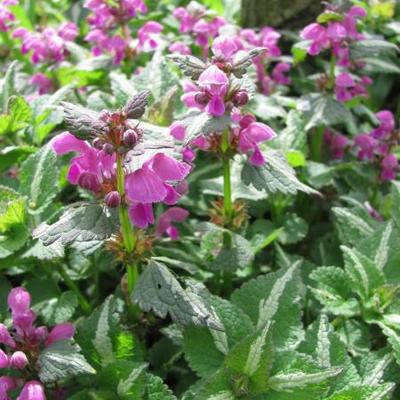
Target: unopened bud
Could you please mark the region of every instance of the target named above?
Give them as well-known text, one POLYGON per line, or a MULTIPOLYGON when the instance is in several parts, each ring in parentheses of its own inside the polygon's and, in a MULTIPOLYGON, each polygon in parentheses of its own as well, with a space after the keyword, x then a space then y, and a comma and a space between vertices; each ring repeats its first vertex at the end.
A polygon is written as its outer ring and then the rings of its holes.
POLYGON ((15 351, 17 352, 13 353, 9 360, 9 364, 10 368, 17 369, 24 369, 28 363, 28 360, 25 354, 21 351, 15 351))
POLYGON ((113 154, 115 150, 113 145, 110 143, 105 143, 102 148, 105 153, 109 155, 113 154))
POLYGON ((78 182, 79 186, 87 190, 89 190, 94 192, 98 192, 100 189, 100 184, 97 177, 93 174, 89 172, 83 172, 79 177, 78 182))
POLYGON ((7 355, 4 351, 0 349, 0 369, 8 368, 9 364, 9 359, 7 355))
POLYGON ((104 122, 108 122, 108 117, 109 119, 110 113, 106 110, 102 110, 99 115, 99 119, 103 121, 104 122))
POLYGON ((249 101, 249 97, 247 92, 245 91, 240 91, 236 92, 233 98, 233 101, 234 105, 240 107, 240 106, 244 106, 249 101))
POLYGON ((103 148, 104 142, 99 138, 95 138, 93 141, 93 147, 97 149, 97 150, 101 150, 103 148))
POLYGON ((106 195, 104 200, 106 205, 111 208, 115 208, 120 206, 121 202, 121 198, 119 193, 117 191, 114 191, 110 192, 106 195))
POLYGON ((45 339, 46 341, 48 335, 48 331, 47 327, 43 326, 41 326, 35 329, 35 334, 37 341, 41 342, 45 342, 45 339))
POLYGON ((138 134, 135 130, 131 129, 127 129, 123 134, 123 142, 125 146, 130 147, 134 147, 138 140, 138 134))
POLYGON ((204 92, 200 92, 195 95, 195 100, 197 104, 202 105, 206 105, 210 100, 210 98, 208 94, 204 92))

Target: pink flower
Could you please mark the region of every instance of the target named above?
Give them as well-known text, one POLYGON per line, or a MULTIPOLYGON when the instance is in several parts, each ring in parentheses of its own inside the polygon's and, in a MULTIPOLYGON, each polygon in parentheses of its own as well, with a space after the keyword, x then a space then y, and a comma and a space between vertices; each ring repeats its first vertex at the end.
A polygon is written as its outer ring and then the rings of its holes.
POLYGON ((204 71, 203 71, 198 80, 199 86, 210 98, 205 108, 206 112, 212 115, 217 116, 222 116, 225 112, 224 97, 226 93, 228 88, 229 82, 228 78, 224 72, 220 70, 217 66, 211 65, 204 71))
POLYGON ((154 216, 152 206, 152 204, 135 203, 129 207, 128 213, 131 220, 134 225, 140 228, 145 229, 150 225, 148 224, 154 224, 154 216))
POLYGON ((9 5, 14 5, 12 4, 7 4, 7 2, 3 1, 3 2, 0 6, 0 32, 7 32, 10 28, 15 19, 15 17, 13 13, 6 7, 9 5))
POLYGON ((371 133, 374 138, 379 139, 388 137, 393 131, 395 127, 395 123, 393 113, 390 111, 384 110, 377 113, 376 116, 380 122, 380 123, 379 127, 375 128, 371 133))
POLYGON ((189 55, 192 53, 190 47, 185 44, 182 42, 176 42, 172 44, 171 44, 168 49, 170 53, 176 53, 184 55, 189 55))
POLYGON ((290 78, 286 75, 284 74, 289 72, 291 68, 291 66, 289 63, 281 62, 276 65, 271 74, 272 77, 274 81, 278 84, 285 85, 289 85, 291 82, 290 78))
POLYGON ((165 233, 173 240, 179 239, 179 232, 177 228, 171 224, 174 222, 182 222, 188 217, 189 213, 188 211, 182 208, 178 207, 172 207, 160 215, 157 225, 156 230, 156 235, 161 236, 165 233))
POLYGON ((325 48, 329 47, 329 40, 326 29, 322 25, 315 23, 313 23, 308 25, 301 31, 300 35, 303 39, 310 40, 311 44, 307 52, 311 55, 316 55, 320 53, 325 48))
POLYGON ((24 386, 17 400, 46 400, 46 398, 43 385, 38 381, 33 380, 28 382, 24 385, 24 386))
POLYGON ((126 178, 125 187, 127 196, 132 202, 143 203, 150 203, 168 200, 168 196, 172 187, 168 182, 175 181, 179 181, 185 178, 190 171, 190 167, 187 163, 180 162, 162 153, 158 153, 148 161, 140 168, 130 174, 126 178))
POLYGON ((9 364, 9 359, 7 355, 4 351, 0 349, 0 369, 8 368, 9 364))
POLYGON ((180 141, 184 140, 185 136, 185 128, 183 124, 182 126, 182 123, 178 121, 175 121, 170 127, 170 133, 175 139, 180 141))
POLYGON ((53 87, 52 82, 45 74, 41 73, 36 73, 30 78, 29 83, 33 85, 38 87, 38 91, 40 95, 45 94, 51 92, 53 87))
POLYGON ((16 343, 15 342, 12 338, 7 328, 4 324, 0 323, 0 344, 3 344, 9 347, 14 348, 16 347, 16 343))
POLYGON ((88 145, 85 141, 78 139, 68 132, 64 132, 55 137, 51 142, 52 147, 56 154, 64 154, 70 152, 75 152, 80 155, 71 160, 67 177, 70 183, 77 185, 94 192, 99 192, 103 183, 111 180, 115 175, 115 162, 116 158, 115 153, 111 154, 107 154, 104 150, 98 150, 88 145))
POLYGON ((375 149, 377 145, 377 141, 372 137, 367 134, 360 134, 355 137, 354 142, 355 146, 360 148, 359 149, 358 154, 358 158, 361 160, 370 160, 373 158, 375 149))
POLYGON ((144 52, 148 52, 156 50, 161 46, 162 40, 160 34, 163 30, 163 26, 157 22, 153 21, 149 21, 140 28, 138 32, 139 44, 140 50, 144 52))
POLYGON ((381 163, 381 172, 380 176, 383 181, 395 180, 398 168, 398 162, 397 157, 393 154, 387 154, 383 159, 381 163))
POLYGON ((271 140, 276 137, 276 133, 268 126, 262 123, 256 122, 250 122, 245 128, 240 130, 239 135, 239 143, 238 147, 241 152, 246 153, 251 152, 251 156, 249 160, 253 165, 259 166, 264 164, 265 160, 257 144, 267 141, 271 140))
POLYGON ((0 379, 0 399, 3 400, 8 400, 11 398, 7 396, 7 392, 17 388, 17 379, 6 376, 1 376, 0 379))
POLYGON ((330 150, 334 159, 342 159, 344 156, 344 152, 346 148, 349 144, 349 139, 345 136, 341 134, 336 134, 331 138, 330 145, 330 150))
POLYGON ((47 337, 47 339, 45 343, 46 347, 49 346, 54 343, 61 340, 67 340, 71 339, 74 335, 75 331, 73 324, 69 323, 65 323, 57 325, 50 331, 50 332, 47 337))
POLYGON ((12 314, 23 314, 29 310, 31 301, 31 297, 27 290, 22 287, 18 287, 11 290, 8 296, 8 305, 11 310, 12 314))
POLYGON ((212 51, 215 56, 219 59, 228 60, 232 60, 232 58, 241 47, 241 44, 236 37, 221 35, 216 38, 213 43, 212 47, 212 51))

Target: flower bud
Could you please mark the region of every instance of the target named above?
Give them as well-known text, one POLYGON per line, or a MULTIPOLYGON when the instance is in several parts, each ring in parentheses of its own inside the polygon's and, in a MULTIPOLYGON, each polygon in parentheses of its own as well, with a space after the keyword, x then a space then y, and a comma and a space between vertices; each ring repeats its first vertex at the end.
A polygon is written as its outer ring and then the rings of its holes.
POLYGON ((98 150, 101 150, 103 148, 104 142, 99 138, 95 138, 93 141, 93 147, 98 150))
POLYGON ((48 334, 48 330, 46 326, 41 326, 35 329, 35 336, 37 341, 43 343, 47 338, 48 334))
POLYGON ((89 172, 83 172, 79 177, 78 182, 79 186, 80 186, 85 189, 90 191, 97 192, 100 190, 100 184, 97 177, 93 174, 89 172))
POLYGON ((108 122, 108 121, 110 114, 107 110, 102 110, 99 115, 99 119, 103 121, 104 122, 108 122))
POLYGON ((24 385, 24 386, 18 398, 20 400, 46 400, 46 398, 43 386, 40 382, 33 380, 28 382, 24 385))
POLYGON ((27 366, 28 362, 28 360, 25 354, 21 351, 14 352, 11 356, 9 360, 9 364, 10 368, 17 369, 23 369, 27 366))
POLYGON ((28 310, 30 306, 31 298, 30 294, 22 287, 18 287, 11 290, 9 295, 8 296, 8 305, 13 313, 24 313, 28 310))
POLYGON ((47 339, 45 345, 48 346, 60 340, 68 340, 72 338, 75 332, 75 329, 72 323, 64 323, 62 324, 56 325, 51 331, 49 334, 47 339))
POLYGON ((245 91, 240 91, 236 92, 233 98, 233 101, 234 105, 240 107, 240 106, 244 106, 249 101, 249 97, 247 92, 245 91))
POLYGON ((102 148, 105 153, 109 155, 113 154, 115 150, 113 145, 109 143, 105 143, 102 148))
POLYGON ((127 129, 123 134, 123 142, 125 146, 129 147, 133 147, 135 146, 137 142, 139 137, 138 133, 135 130, 131 129, 127 129))
POLYGON ((115 208, 120 206, 121 202, 121 198, 119 193, 117 191, 114 191, 110 192, 106 195, 104 200, 106 205, 111 208, 115 208))
POLYGON ((9 363, 9 359, 7 355, 4 351, 0 349, 0 369, 8 368, 9 363))
POLYGON ((16 345, 15 341, 12 338, 7 328, 4 324, 0 323, 0 344, 3 344, 12 348, 14 348, 16 345))
POLYGON ((207 105, 210 100, 210 99, 209 95, 205 92, 200 92, 195 95, 195 100, 197 104, 205 106, 206 105, 207 105))

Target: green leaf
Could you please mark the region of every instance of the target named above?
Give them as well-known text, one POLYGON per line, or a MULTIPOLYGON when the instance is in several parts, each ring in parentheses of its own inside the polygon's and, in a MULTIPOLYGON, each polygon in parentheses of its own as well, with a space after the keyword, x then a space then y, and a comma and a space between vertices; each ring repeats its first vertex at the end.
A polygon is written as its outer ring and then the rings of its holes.
POLYGON ((396 224, 398 230, 399 228, 400 230, 400 182, 394 181, 392 183, 392 188, 391 193, 392 201, 391 214, 395 224, 396 224))
POLYGON ((332 211, 336 219, 335 224, 336 228, 343 243, 356 244, 361 240, 371 235, 374 231, 375 223, 365 210, 365 214, 359 214, 356 210, 343 207, 333 207, 332 211))
POLYGON ((173 121, 173 114, 175 105, 177 98, 177 87, 172 87, 159 99, 152 104, 147 113, 147 119, 150 123, 161 126, 170 126, 173 121))
POLYGON ((183 289, 177 280, 164 264, 151 260, 140 277, 132 296, 132 301, 136 303, 145 311, 153 310, 155 314, 164 319, 168 313, 175 322, 181 325, 185 325, 192 324, 206 326, 219 330, 223 329, 219 321, 214 317, 213 312, 198 294, 191 288, 183 289))
POLYGON ((15 164, 18 164, 29 155, 35 152, 37 149, 34 147, 26 145, 21 145, 19 146, 8 146, 0 149, 0 172, 2 172, 10 167, 15 164))
POLYGON ((274 345, 277 349, 292 346, 299 342, 302 337, 300 299, 300 283, 298 269, 299 261, 289 268, 257 277, 244 284, 232 294, 232 302, 243 309, 260 331, 267 323, 272 323, 271 331, 274 345))
POLYGON ((15 78, 18 62, 14 60, 9 66, 3 79, 1 83, 0 90, 0 108, 5 114, 7 110, 7 106, 9 99, 12 95, 16 93, 16 89, 15 78))
POLYGON ((59 341, 47 347, 40 353, 38 362, 40 369, 39 376, 41 381, 45 383, 53 382, 79 374, 93 374, 96 372, 81 354, 79 346, 63 340, 64 341, 59 341))
POLYGON ((0 185, 0 232, 5 232, 9 229, 14 225, 21 224, 24 222, 25 216, 25 202, 21 195, 12 189, 8 187, 0 185))
POLYGON ((177 399, 172 392, 168 387, 162 380, 160 377, 150 374, 146 374, 146 387, 145 400, 175 400, 177 399))
POLYGON ((384 334, 387 336, 388 341, 393 349, 393 353, 397 363, 400 365, 400 336, 399 332, 395 330, 390 327, 380 324, 384 334))
POLYGON ((304 96, 299 100, 298 109, 304 112, 305 116, 308 120, 308 121, 304 129, 309 130, 314 127, 323 126, 330 126, 349 123, 353 118, 351 112, 341 103, 330 96, 327 96, 323 94, 312 93, 304 96))
POLYGON ((128 332, 121 329, 119 319, 116 313, 116 306, 115 301, 112 296, 109 296, 100 307, 93 312, 90 317, 78 324, 75 339, 81 347, 83 353, 88 361, 97 367, 105 367, 119 360, 127 360, 132 359, 135 344, 133 336, 128 332))
POLYGON ((54 325, 70 321, 72 318, 78 305, 78 300, 76 294, 70 291, 67 291, 62 293, 54 307, 52 315, 50 318, 49 323, 50 325, 54 325))
POLYGON ((249 106, 251 110, 255 115, 256 117, 260 118, 265 121, 268 121, 274 118, 284 118, 287 116, 287 112, 284 107, 280 104, 271 96, 266 96, 262 94, 256 93, 253 97, 249 106))
POLYGON ((20 193, 28 197, 28 204, 31 214, 38 214, 45 210, 53 201, 59 190, 58 184, 59 176, 59 172, 57 166, 56 157, 50 145, 46 145, 34 154, 29 157, 21 166, 20 181, 20 193))
POLYGON ((316 298, 333 314, 338 315, 352 316, 357 314, 359 308, 357 300, 352 295, 352 289, 347 276, 344 270, 340 268, 327 266, 328 267, 320 267, 316 269, 311 273, 310 278, 318 283, 317 288, 311 288, 316 298))
POLYGON ((384 384, 379 386, 373 387, 362 385, 364 386, 354 386, 337 392, 326 398, 326 400, 389 400, 392 392, 394 388, 394 384, 384 384))
POLYGON ((345 246, 341 246, 345 263, 345 269, 346 273, 353 283, 352 289, 357 292, 364 301, 368 300, 372 294, 374 290, 385 283, 385 279, 382 273, 371 260, 354 249, 351 249, 345 246))
POLYGON ((263 155, 266 160, 265 164, 259 167, 246 163, 243 168, 241 176, 245 184, 254 186, 258 190, 265 190, 268 194, 279 192, 286 194, 296 194, 299 190, 309 194, 319 194, 315 190, 299 181, 296 176, 295 170, 288 164, 285 157, 280 151, 272 150, 267 150, 263 155))
POLYGON ((206 68, 206 64, 198 58, 190 55, 173 54, 169 54, 167 57, 177 65, 184 75, 189 77, 194 80, 197 80, 201 74, 206 68))
POLYGON ((329 10, 324 12, 317 17, 317 22, 320 24, 324 24, 331 21, 342 21, 343 19, 343 15, 339 13, 337 13, 329 10))
POLYGON ((293 46, 292 47, 291 51, 293 55, 293 59, 295 64, 302 62, 306 59, 309 46, 310 46, 310 41, 306 40, 297 43, 293 46))
POLYGON ((207 300, 218 318, 224 329, 223 331, 218 331, 204 327, 192 326, 185 327, 184 334, 184 343, 183 345, 185 356, 193 370, 201 377, 207 377, 216 372, 223 362, 230 349, 231 349, 245 337, 253 331, 253 325, 250 319, 241 309, 230 302, 215 296, 210 296, 207 300))
POLYGON ((306 221, 302 218, 293 213, 286 213, 285 219, 282 232, 279 236, 279 241, 283 244, 291 244, 296 243, 300 241, 305 238, 308 232, 308 225, 306 221))
POLYGON ((131 83, 125 75, 117 71, 113 71, 109 74, 112 92, 115 98, 117 108, 118 107, 122 107, 131 97, 137 93, 135 86, 131 83))
POLYGON ((58 221, 51 225, 45 223, 40 225, 33 233, 33 238, 39 238, 46 246, 57 242, 65 246, 74 243, 78 243, 87 244, 91 242, 102 241, 108 238, 117 231, 117 225, 115 216, 113 212, 101 205, 91 203, 75 204, 67 208, 58 221))

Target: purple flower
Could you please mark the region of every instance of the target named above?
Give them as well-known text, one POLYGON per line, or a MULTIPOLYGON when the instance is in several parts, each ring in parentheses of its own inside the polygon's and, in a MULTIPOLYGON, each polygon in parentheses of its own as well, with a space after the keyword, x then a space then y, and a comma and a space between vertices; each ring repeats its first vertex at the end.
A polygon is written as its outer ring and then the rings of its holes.
POLYGON ((291 68, 291 64, 283 62, 279 62, 272 71, 271 75, 273 79, 277 84, 284 85, 289 85, 291 82, 290 78, 286 75, 285 74, 289 72, 291 68))
POLYGON ((189 216, 189 212, 183 208, 177 207, 170 208, 160 215, 156 228, 156 235, 161 236, 166 233, 172 240, 177 240, 179 237, 179 232, 177 228, 171 224, 174 222, 182 222, 189 216))
POLYGON ((22 287, 18 287, 11 290, 8 296, 8 305, 13 315, 21 314, 25 313, 29 310, 31 301, 31 297, 28 291, 22 287))
POLYGON ((128 210, 129 216, 131 220, 134 225, 140 228, 145 229, 150 225, 148 224, 154 224, 154 216, 152 206, 152 204, 135 203, 130 206, 128 210))
POLYGON ((9 364, 9 359, 7 355, 4 351, 0 349, 0 369, 8 368, 9 364))
POLYGON ((343 159, 345 149, 348 147, 349 143, 349 139, 345 136, 341 134, 337 134, 332 136, 330 143, 330 150, 333 158, 336 159, 343 159))
POLYGON ((380 122, 380 125, 371 132, 372 136, 377 139, 386 138, 392 133, 395 127, 395 122, 393 113, 390 111, 384 110, 377 113, 376 112, 376 116, 380 122))
POLYGON ((16 343, 15 342, 12 338, 7 328, 4 324, 0 323, 0 344, 3 344, 9 347, 14 348, 16 347, 16 343))
POLYGON ((388 154, 382 159, 381 164, 381 171, 380 176, 383 181, 386 181, 395 180, 398 168, 398 162, 397 157, 393 154, 388 154))
POLYGON ((33 380, 28 382, 24 385, 24 386, 17 400, 46 400, 46 398, 43 385, 38 381, 33 380))
POLYGON ((10 4, 5 1, 3 1, 0 5, 0 32, 7 32, 10 28, 12 24, 15 20, 15 16, 14 15, 7 7, 8 5, 12 5, 14 4, 10 4))
POLYGON ((6 376, 1 376, 0 379, 0 399, 3 400, 10 400, 10 397, 7 396, 8 392, 17 388, 17 379, 6 376))
POLYGON ((336 97, 339 101, 344 102, 349 100, 353 98, 355 96, 354 95, 351 89, 355 87, 355 82, 353 78, 347 73, 341 73, 336 77, 335 82, 335 91, 336 97))

